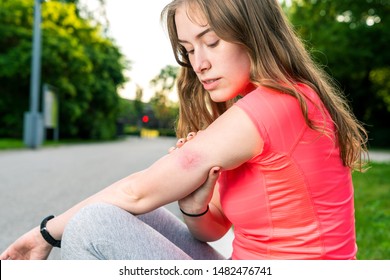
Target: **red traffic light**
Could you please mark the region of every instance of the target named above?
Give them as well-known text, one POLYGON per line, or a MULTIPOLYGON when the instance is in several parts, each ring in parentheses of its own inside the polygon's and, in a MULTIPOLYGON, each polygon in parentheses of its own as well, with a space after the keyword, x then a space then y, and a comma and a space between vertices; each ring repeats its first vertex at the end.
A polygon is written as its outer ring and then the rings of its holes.
POLYGON ((145 114, 142 118, 142 122, 145 123, 149 122, 149 117, 146 115, 145 114))

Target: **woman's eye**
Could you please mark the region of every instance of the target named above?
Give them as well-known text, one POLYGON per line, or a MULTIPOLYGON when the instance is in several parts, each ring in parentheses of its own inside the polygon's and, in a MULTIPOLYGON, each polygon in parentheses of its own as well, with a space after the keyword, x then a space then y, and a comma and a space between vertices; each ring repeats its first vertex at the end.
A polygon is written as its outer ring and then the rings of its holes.
POLYGON ((194 53, 194 50, 190 50, 185 52, 187 53, 185 54, 189 55, 194 53))
POLYGON ((217 46, 218 46, 218 45, 220 41, 221 40, 218 40, 213 43, 211 44, 208 44, 209 47, 213 48, 217 46))

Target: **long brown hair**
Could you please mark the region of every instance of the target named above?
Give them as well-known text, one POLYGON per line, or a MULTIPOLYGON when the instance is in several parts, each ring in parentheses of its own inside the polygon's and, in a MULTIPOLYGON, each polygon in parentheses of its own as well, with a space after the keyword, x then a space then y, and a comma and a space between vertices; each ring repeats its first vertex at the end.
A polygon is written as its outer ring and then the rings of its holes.
POLYGON ((320 68, 314 62, 286 18, 277 0, 174 0, 162 11, 162 18, 166 23, 167 28, 176 60, 182 67, 177 83, 180 105, 180 110, 177 128, 177 137, 184 137, 189 132, 204 129, 231 106, 232 102, 214 103, 202 86, 191 66, 189 59, 184 48, 179 44, 175 21, 175 11, 181 5, 187 5, 189 16, 200 15, 204 17, 217 36, 226 41, 244 46, 251 60, 251 79, 253 84, 272 88, 295 97, 299 102, 307 124, 313 129, 320 129, 308 118, 307 105, 303 96, 296 88, 295 83, 304 83, 316 91, 330 115, 336 127, 339 147, 344 165, 361 170, 362 166, 362 156, 367 155, 366 150, 367 133, 364 128, 353 115, 343 95, 328 75, 320 68))

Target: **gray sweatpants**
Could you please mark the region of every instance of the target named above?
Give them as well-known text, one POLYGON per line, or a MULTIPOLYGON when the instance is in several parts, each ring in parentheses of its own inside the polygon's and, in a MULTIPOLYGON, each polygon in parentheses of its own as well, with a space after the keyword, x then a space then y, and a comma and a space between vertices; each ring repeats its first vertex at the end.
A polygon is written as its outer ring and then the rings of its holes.
POLYGON ((111 260, 179 260, 202 259, 226 259, 214 249, 206 243, 196 240, 187 229, 186 225, 165 208, 161 208, 146 214, 135 216, 115 206, 107 204, 93 204, 84 208, 71 219, 65 229, 63 236, 61 253, 62 259, 73 260, 92 260, 96 259, 111 260))

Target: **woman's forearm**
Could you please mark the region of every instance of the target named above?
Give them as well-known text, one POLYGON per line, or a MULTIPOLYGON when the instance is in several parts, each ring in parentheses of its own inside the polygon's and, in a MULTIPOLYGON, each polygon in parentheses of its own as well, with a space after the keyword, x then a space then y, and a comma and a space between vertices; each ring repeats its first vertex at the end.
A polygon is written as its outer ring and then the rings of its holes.
POLYGON ((54 238, 58 240, 62 239, 62 235, 66 225, 68 222, 79 210, 88 205, 96 203, 106 203, 116 205, 120 207, 125 208, 126 200, 129 201, 132 199, 129 197, 124 197, 124 192, 122 188, 124 187, 124 180, 128 180, 128 177, 118 182, 89 197, 77 204, 72 207, 63 213, 57 216, 53 219, 49 220, 46 226, 49 232, 54 238))
POLYGON ((99 203, 106 203, 115 205, 133 214, 142 214, 153 210, 161 206, 179 199, 190 193, 202 184, 207 177, 207 170, 203 166, 204 171, 192 169, 187 167, 183 169, 180 163, 181 158, 177 155, 168 155, 155 162, 152 166, 142 171, 135 173, 116 182, 99 192, 91 196, 77 204, 62 214, 49 221, 46 226, 50 234, 56 239, 61 239, 65 227, 69 220, 82 208, 90 204, 99 203))
POLYGON ((215 241, 223 237, 230 228, 232 224, 226 218, 220 211, 220 210, 210 202, 209 207, 209 211, 205 215, 198 217, 192 217, 183 215, 184 222, 185 222, 192 235, 200 241, 209 242, 215 241))

